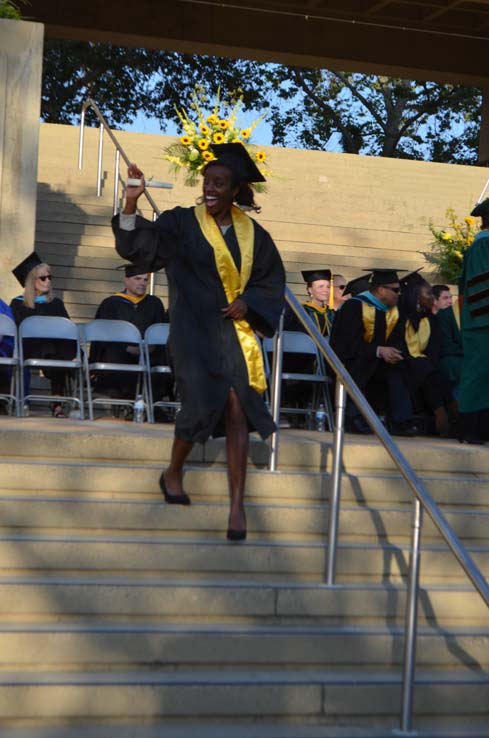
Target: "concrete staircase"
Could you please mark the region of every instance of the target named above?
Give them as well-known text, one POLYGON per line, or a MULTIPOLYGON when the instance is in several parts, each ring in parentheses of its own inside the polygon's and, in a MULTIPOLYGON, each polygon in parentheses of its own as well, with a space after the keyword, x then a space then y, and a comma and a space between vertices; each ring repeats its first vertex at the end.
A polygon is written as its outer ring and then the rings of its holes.
MULTIPOLYGON (((5 418, 1 420, 0 494, 0 735, 4 738, 208 737, 307 738, 314 736, 385 736, 398 723, 406 575, 412 497, 377 441, 347 438, 336 587, 322 585, 332 437, 312 432, 287 431, 282 434, 280 473, 265 472, 266 446, 257 440, 251 444, 247 500, 249 539, 241 545, 225 541, 227 498, 223 443, 216 441, 194 448, 185 482, 194 504, 186 509, 165 505, 158 490, 158 476, 169 455, 172 428, 107 421, 86 422, 5 418)), ((489 613, 428 520, 424 522, 414 723, 422 735, 489 736, 489 613)), ((488 450, 433 439, 421 444, 410 438, 401 446, 484 573, 489 576, 488 450)))

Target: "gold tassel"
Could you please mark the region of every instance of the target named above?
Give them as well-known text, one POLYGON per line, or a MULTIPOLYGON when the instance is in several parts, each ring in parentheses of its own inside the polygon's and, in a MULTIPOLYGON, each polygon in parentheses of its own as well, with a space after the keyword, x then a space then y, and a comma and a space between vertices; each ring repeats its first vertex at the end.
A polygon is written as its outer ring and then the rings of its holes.
POLYGON ((329 297, 328 306, 329 309, 334 310, 334 275, 332 274, 331 276, 329 297))

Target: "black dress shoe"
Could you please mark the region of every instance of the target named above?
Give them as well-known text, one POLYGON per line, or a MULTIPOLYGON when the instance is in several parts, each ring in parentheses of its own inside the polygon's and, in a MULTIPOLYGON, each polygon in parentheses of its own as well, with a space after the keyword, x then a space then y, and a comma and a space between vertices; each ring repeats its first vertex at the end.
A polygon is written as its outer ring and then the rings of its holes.
POLYGON ((159 482, 160 488, 162 492, 167 503, 171 504, 182 505, 187 506, 191 504, 191 500, 189 496, 184 492, 181 494, 174 494, 169 492, 166 486, 165 478, 164 477, 164 473, 162 473, 159 482))
POLYGON ((227 533, 227 539, 231 541, 242 541, 246 539, 247 533, 246 529, 240 530, 228 528, 227 533))
POLYGON ((393 423, 391 433, 393 435, 404 437, 415 437, 418 431, 416 426, 410 421, 406 421, 401 423, 393 423))

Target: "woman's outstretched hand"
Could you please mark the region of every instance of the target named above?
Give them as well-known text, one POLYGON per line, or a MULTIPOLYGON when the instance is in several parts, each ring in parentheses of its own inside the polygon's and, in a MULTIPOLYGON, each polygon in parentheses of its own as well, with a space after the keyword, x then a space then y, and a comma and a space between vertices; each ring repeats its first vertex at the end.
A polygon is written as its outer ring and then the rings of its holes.
POLYGON ((136 164, 133 163, 128 166, 128 178, 132 178, 141 180, 142 184, 138 186, 127 185, 126 190, 126 203, 123 212, 126 214, 132 214, 136 212, 137 202, 138 199, 145 189, 144 177, 144 173, 140 170, 136 164))

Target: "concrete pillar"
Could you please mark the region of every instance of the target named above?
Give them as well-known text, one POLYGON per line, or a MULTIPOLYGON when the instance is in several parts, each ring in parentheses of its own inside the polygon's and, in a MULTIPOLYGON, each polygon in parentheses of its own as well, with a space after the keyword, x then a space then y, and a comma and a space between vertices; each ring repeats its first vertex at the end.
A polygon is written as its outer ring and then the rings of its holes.
POLYGON ((481 125, 479 137, 479 144, 478 163, 481 165, 485 165, 489 164, 489 88, 484 88, 482 92, 482 98, 481 125))
POLYGON ((20 287, 10 272, 13 267, 33 250, 35 230, 38 150, 41 90, 42 59, 44 26, 37 23, 0 19, 0 297, 7 302, 20 291, 20 287))

